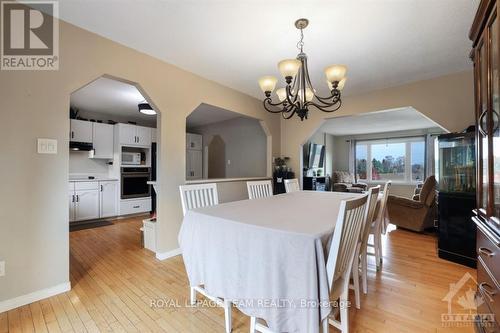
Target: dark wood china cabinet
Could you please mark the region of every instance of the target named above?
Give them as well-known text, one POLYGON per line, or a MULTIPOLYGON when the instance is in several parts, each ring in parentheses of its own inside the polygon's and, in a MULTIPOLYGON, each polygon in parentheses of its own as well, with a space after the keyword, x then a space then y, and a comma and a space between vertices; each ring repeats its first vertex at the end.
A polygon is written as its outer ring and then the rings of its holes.
POLYGON ((500 24, 498 16, 498 8, 500 1, 494 0, 482 0, 477 11, 469 36, 473 43, 471 57, 474 63, 475 91, 475 100, 477 159, 477 208, 474 212, 473 221, 477 225, 478 285, 477 297, 479 301, 478 313, 476 325, 477 332, 500 332, 499 326, 500 318, 500 138, 499 123, 500 101, 500 24))

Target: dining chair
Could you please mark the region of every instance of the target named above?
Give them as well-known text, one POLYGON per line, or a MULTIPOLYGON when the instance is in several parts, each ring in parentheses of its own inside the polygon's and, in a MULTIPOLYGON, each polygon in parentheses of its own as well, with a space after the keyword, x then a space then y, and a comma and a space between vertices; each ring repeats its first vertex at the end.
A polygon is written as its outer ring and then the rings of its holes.
MULTIPOLYGON (((343 333, 348 333, 348 297, 349 283, 356 247, 359 241, 360 233, 366 218, 367 209, 366 208, 368 195, 364 195, 355 199, 347 200, 342 200, 332 239, 326 264, 327 277, 331 300, 340 300, 339 303, 340 320, 336 320, 331 314, 322 321, 323 333, 327 333, 331 324, 343 333)), ((265 324, 259 322, 256 317, 251 317, 250 328, 250 333, 258 332, 267 333, 273 333, 265 324)))
MULTIPOLYGON (((216 205, 219 203, 218 198, 217 185, 213 182, 208 184, 184 185, 179 186, 183 213, 184 216, 188 210, 216 205)), ((197 285, 199 286, 190 287, 190 302, 193 307, 196 303, 196 292, 201 294, 219 306, 224 308, 225 318, 225 329, 227 333, 231 332, 232 328, 231 303, 227 301, 211 295, 206 291, 203 284, 197 285)))
POLYGON ((249 199, 254 199, 266 197, 269 197, 273 195, 272 183, 271 180, 266 180, 264 181, 251 181, 247 182, 247 187, 249 199))
POLYGON ((284 182, 286 193, 295 192, 300 191, 300 188, 299 183, 297 178, 293 178, 295 179, 285 179, 284 182))
POLYGON ((213 183, 208 184, 184 185, 179 186, 181 196, 181 200, 183 212, 184 216, 188 210, 209 206, 218 205, 218 199, 217 184, 213 183))
POLYGON ((374 221, 371 225, 370 231, 370 235, 373 235, 373 243, 368 243, 367 246, 374 249, 374 253, 367 253, 367 255, 374 255, 376 260, 376 264, 377 270, 380 270, 383 259, 382 246, 382 230, 383 226, 388 227, 383 224, 389 223, 386 222, 386 218, 387 200, 389 196, 390 188, 392 183, 390 180, 385 183, 383 191, 383 196, 381 200, 377 215, 375 217, 374 221))
POLYGON ((369 188, 366 209, 365 219, 362 227, 353 262, 352 272, 353 284, 352 289, 354 289, 355 295, 355 304, 357 309, 360 309, 360 278, 359 274, 361 273, 362 284, 364 293, 367 294, 367 245, 372 223, 374 219, 375 211, 377 206, 380 189, 380 184, 376 187, 369 188))

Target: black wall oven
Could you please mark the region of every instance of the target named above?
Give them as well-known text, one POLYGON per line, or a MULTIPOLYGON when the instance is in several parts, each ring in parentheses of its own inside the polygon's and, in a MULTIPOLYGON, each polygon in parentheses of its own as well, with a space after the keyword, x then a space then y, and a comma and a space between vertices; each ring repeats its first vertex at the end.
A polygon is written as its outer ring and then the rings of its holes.
POLYGON ((151 172, 150 168, 132 167, 125 167, 121 169, 121 199, 126 199, 146 197, 151 197, 151 186, 146 183, 151 180, 151 172))

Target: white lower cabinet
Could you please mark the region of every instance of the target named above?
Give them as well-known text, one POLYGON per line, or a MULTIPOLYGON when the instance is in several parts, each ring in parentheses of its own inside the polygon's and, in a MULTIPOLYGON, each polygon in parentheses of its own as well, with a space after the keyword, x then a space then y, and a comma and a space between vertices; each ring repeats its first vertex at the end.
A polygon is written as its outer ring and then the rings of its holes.
POLYGON ((121 200, 120 203, 120 215, 127 215, 131 214, 142 213, 151 211, 151 196, 146 198, 121 200))
POLYGON ((70 190, 69 195, 69 222, 71 222, 75 221, 75 198, 74 187, 73 190, 70 190))
POLYGON ((92 190, 75 190, 76 198, 75 221, 88 220, 95 219, 99 218, 99 191, 96 189, 92 190))
POLYGON ((116 216, 118 215, 118 181, 104 181, 99 183, 100 193, 100 217, 102 218, 116 216))
POLYGON ((118 181, 101 181, 87 182, 85 181, 81 182, 70 183, 69 188, 69 221, 72 222, 97 219, 114 216, 118 215, 118 181))

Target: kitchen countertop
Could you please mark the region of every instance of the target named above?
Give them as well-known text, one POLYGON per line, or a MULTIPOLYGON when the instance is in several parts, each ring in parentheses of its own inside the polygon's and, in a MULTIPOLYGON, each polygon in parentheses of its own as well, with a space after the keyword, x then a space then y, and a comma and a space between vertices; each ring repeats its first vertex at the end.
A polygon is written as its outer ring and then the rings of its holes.
POLYGON ((119 180, 115 178, 97 177, 95 179, 81 178, 71 178, 70 177, 69 182, 89 182, 106 181, 117 181, 119 180))

